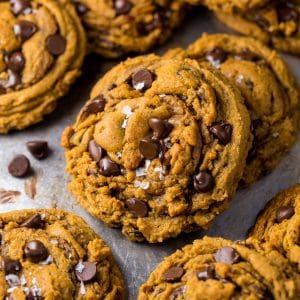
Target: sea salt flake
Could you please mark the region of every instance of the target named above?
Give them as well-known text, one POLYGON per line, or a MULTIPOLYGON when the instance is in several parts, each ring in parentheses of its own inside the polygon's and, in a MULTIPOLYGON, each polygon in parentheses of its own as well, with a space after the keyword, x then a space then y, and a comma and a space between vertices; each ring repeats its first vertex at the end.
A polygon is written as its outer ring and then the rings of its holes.
POLYGON ((122 158, 122 152, 118 151, 119 152, 116 152, 117 157, 120 159, 122 158))
POLYGON ((279 137, 279 133, 278 132, 274 132, 272 135, 273 138, 278 138, 279 137))
POLYGON ((54 261, 52 256, 50 254, 45 260, 40 262, 40 264, 47 265, 53 263, 53 261, 54 261))
POLYGON ((76 267, 75 270, 80 273, 82 273, 85 268, 84 264, 81 262, 79 262, 76 267))
POLYGON ((144 89, 145 85, 145 83, 144 82, 140 82, 138 83, 133 85, 133 86, 136 90, 140 90, 139 91, 144 89))
POLYGON ((20 279, 17 275, 13 274, 8 274, 10 275, 6 275, 5 278, 7 282, 10 287, 15 287, 21 285, 21 283, 20 279))
POLYGON ((240 84, 245 80, 245 77, 241 74, 239 74, 236 79, 236 81, 239 85, 240 84))
POLYGON ((14 287, 7 289, 7 293, 13 293, 13 291, 18 287, 14 287))
POLYGON ((137 181, 138 180, 134 181, 134 187, 139 188, 146 190, 149 188, 150 184, 149 182, 145 182, 137 181))
POLYGON ((164 143, 167 148, 170 149, 172 146, 170 137, 169 137, 165 139, 164 138, 164 143))
POLYGON ((86 293, 86 289, 84 284, 82 280, 80 283, 80 294, 85 295, 86 293))
POLYGON ((25 286, 27 283, 27 281, 24 275, 22 275, 20 279, 20 282, 22 286, 25 286))
POLYGON ((58 240, 54 239, 51 239, 50 242, 52 245, 58 245, 58 240))
POLYGON ((125 119, 122 124, 122 128, 125 129, 126 129, 128 121, 128 119, 125 119))
POLYGON ((136 177, 139 177, 146 176, 148 173, 146 169, 147 168, 141 167, 137 169, 136 170, 136 177))
POLYGON ((124 106, 122 112, 122 113, 126 115, 126 118, 130 118, 128 117, 132 116, 133 113, 131 107, 129 106, 124 106))

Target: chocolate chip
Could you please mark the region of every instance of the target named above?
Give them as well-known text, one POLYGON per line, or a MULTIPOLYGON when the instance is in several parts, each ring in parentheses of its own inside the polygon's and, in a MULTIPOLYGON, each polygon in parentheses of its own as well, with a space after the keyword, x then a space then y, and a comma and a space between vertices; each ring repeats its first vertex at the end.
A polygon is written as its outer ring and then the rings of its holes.
POLYGON ((291 218, 294 214, 295 212, 293 207, 291 206, 282 206, 278 211, 276 217, 276 222, 280 223, 281 222, 286 219, 287 219, 291 218))
POLYGON ((232 135, 232 127, 230 124, 226 124, 218 123, 220 124, 216 124, 210 127, 209 131, 216 137, 217 137, 221 144, 225 145, 229 143, 231 139, 232 135))
POLYGON ((19 74, 15 72, 10 69, 8 69, 8 80, 5 82, 4 87, 7 88, 13 88, 21 84, 22 82, 21 78, 19 74))
POLYGON ((150 137, 146 137, 139 142, 139 150, 143 157, 150 160, 158 157, 160 152, 161 148, 160 142, 159 142, 156 140, 151 139, 150 137))
POLYGON ((141 35, 146 35, 158 28, 163 28, 165 24, 164 23, 164 19, 165 19, 162 13, 156 12, 153 16, 153 20, 149 23, 140 23, 138 26, 138 30, 141 35))
POLYGON ((2 266, 4 271, 6 275, 11 274, 18 274, 21 270, 22 267, 19 261, 10 259, 9 257, 4 257, 2 263, 3 264, 2 266))
POLYGON ((91 140, 89 143, 88 149, 91 156, 96 162, 99 162, 105 154, 105 150, 97 144, 95 140, 91 140))
POLYGON ((186 286, 181 286, 173 290, 172 294, 171 295, 170 300, 176 300, 185 294, 186 290, 186 286))
POLYGON ((161 119, 157 118, 150 118, 148 123, 149 123, 150 128, 153 130, 153 134, 154 138, 158 139, 162 139, 167 137, 170 133, 174 127, 173 125, 166 120, 161 119))
POLYGON ((20 73, 23 69, 25 65, 25 58, 22 53, 23 52, 17 51, 14 52, 5 57, 5 61, 7 65, 8 68, 17 73, 20 73))
POLYGON ((6 94, 6 90, 1 84, 0 87, 0 95, 6 94))
POLYGON ((89 10, 88 7, 81 3, 77 2, 76 5, 76 10, 79 15, 84 15, 89 10))
POLYGON ((114 8, 118 16, 119 15, 124 14, 128 14, 132 8, 132 3, 126 0, 115 0, 114 3, 114 8))
POLYGON ((96 114, 100 112, 103 112, 105 107, 106 102, 103 95, 101 94, 96 97, 83 108, 83 114, 87 115, 92 114, 96 114))
POLYGON ((238 252, 234 249, 228 246, 224 246, 226 247, 222 248, 215 253, 214 256, 216 261, 228 264, 233 264, 238 263, 241 259, 241 258, 238 252))
POLYGON ((256 61, 260 58, 258 56, 247 48, 242 48, 241 52, 239 54, 235 55, 235 58, 238 60, 255 61, 256 61))
POLYGON ((47 141, 38 140, 36 141, 30 141, 26 143, 27 148, 33 156, 37 159, 43 159, 47 157, 49 153, 49 150, 47 141))
POLYGON ((152 84, 154 80, 154 76, 153 73, 152 73, 146 69, 141 69, 132 75, 132 84, 133 88, 140 91, 144 91, 150 88, 151 88, 152 84))
POLYGON ((37 240, 33 240, 26 243, 24 250, 24 254, 26 258, 35 263, 37 263, 44 260, 48 257, 48 251, 42 242, 41 242, 37 240))
POLYGON ((139 199, 135 198, 130 198, 132 199, 128 199, 125 201, 126 205, 130 212, 131 213, 135 216, 133 217, 138 217, 142 218, 147 216, 148 214, 148 207, 146 203, 139 199))
POLYGON ((23 222, 20 226, 23 227, 25 227, 33 229, 37 229, 44 228, 45 224, 45 222, 40 214, 35 214, 23 222))
POLYGON ((207 61, 211 63, 212 65, 217 66, 218 66, 225 61, 226 61, 227 57, 227 55, 225 51, 221 48, 217 47, 211 50, 212 51, 207 52, 205 57, 207 61))
POLYGON ((11 10, 12 11, 14 15, 18 15, 22 13, 27 9, 31 8, 29 0, 10 0, 11 10))
POLYGON ((31 289, 30 287, 28 291, 27 289, 27 292, 25 300, 41 300, 44 298, 40 295, 37 295, 37 293, 35 289, 34 288, 33 286, 31 289))
POLYGON ((119 165, 113 161, 107 156, 103 158, 99 161, 99 163, 100 173, 104 176, 117 176, 121 174, 121 170, 119 165))
POLYGON ((33 23, 29 21, 23 20, 20 21, 14 25, 14 31, 15 35, 20 37, 22 42, 23 42, 31 37, 37 30, 37 26, 33 23))
POLYGON ((62 36, 59 34, 56 34, 49 36, 46 41, 46 46, 49 52, 53 55, 58 56, 64 53, 66 48, 66 39, 62 36))
POLYGON ((200 171, 197 175, 194 176, 194 182, 193 184, 196 191, 200 193, 205 193, 211 191, 214 187, 214 180, 213 176, 209 173, 204 171, 200 171))
POLYGON ((22 155, 16 155, 10 163, 8 167, 8 170, 11 175, 15 177, 23 177, 29 174, 30 168, 30 163, 26 156, 22 155))
POLYGON ((86 261, 87 262, 81 262, 76 265, 75 269, 75 273, 78 280, 83 282, 85 283, 90 282, 94 279, 97 274, 97 268, 96 263, 94 263, 86 261))
POLYGON ((278 5, 277 9, 278 17, 280 22, 286 22, 293 21, 297 22, 299 19, 299 14, 297 10, 293 7, 291 3, 287 2, 282 2, 278 5))
POLYGON ((197 278, 200 280, 204 280, 204 281, 209 279, 213 279, 215 276, 215 270, 213 266, 206 266, 202 268, 197 272, 197 278))
POLYGON ((172 267, 165 271, 163 275, 163 280, 170 283, 175 283, 173 282, 179 281, 184 274, 185 272, 183 268, 181 267, 172 267))

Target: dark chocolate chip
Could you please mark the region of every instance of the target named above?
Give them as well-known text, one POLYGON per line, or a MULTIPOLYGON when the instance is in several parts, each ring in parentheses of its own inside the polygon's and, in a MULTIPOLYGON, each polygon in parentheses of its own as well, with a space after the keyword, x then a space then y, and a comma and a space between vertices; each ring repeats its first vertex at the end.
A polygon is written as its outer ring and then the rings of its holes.
POLYGON ((23 42, 31 37, 37 30, 37 26, 33 23, 29 21, 24 20, 20 20, 19 22, 14 25, 14 31, 15 35, 20 37, 22 42, 23 42))
POLYGON ((234 57, 238 60, 254 61, 256 61, 260 58, 258 56, 247 48, 242 48, 241 52, 234 57))
POLYGON ((141 35, 146 35, 153 31, 154 30, 158 28, 162 28, 164 27, 164 23, 162 14, 161 14, 157 12, 153 15, 153 19, 150 23, 144 24, 146 23, 140 23, 138 26, 138 30, 141 35))
POLYGON ((212 65, 217 66, 224 62, 227 58, 227 54, 226 53, 222 48, 217 47, 211 50, 212 51, 207 52, 205 57, 207 61, 211 63, 212 65))
POLYGON ((212 126, 211 126, 209 130, 214 136, 218 138, 219 142, 224 145, 228 144, 230 142, 232 135, 232 126, 229 124, 216 124, 212 126))
POLYGON ((214 187, 214 180, 213 176, 209 173, 204 171, 200 171, 197 175, 194 176, 194 182, 193 184, 196 191, 200 193, 205 193, 211 191, 214 187))
POLYGON ((241 258, 238 252, 234 249, 228 246, 224 246, 226 247, 222 248, 215 253, 214 256, 216 261, 228 264, 233 264, 238 263, 241 259, 241 258))
POLYGON ((131 213, 135 216, 133 217, 138 217, 142 218, 147 216, 148 214, 148 207, 146 203, 139 199, 135 198, 130 198, 132 199, 128 199, 125 201, 126 205, 130 212, 131 213))
POLYGON ((171 295, 170 300, 176 300, 185 294, 186 290, 186 286, 181 286, 173 290, 172 294, 171 295))
POLYGON ((117 176, 121 174, 121 170, 119 165, 113 161, 107 156, 103 158, 99 161, 99 163, 100 173, 104 176, 117 176))
POLYGON ((152 73, 146 69, 141 69, 132 75, 132 84, 133 88, 140 91, 144 91, 150 88, 151 88, 152 84, 154 80, 154 76, 153 73, 152 73))
POLYGON ((97 273, 97 267, 96 263, 85 261, 87 262, 81 262, 76 265, 75 269, 75 273, 78 280, 84 282, 84 283, 91 282, 96 277, 97 273))
POLYGON ((200 280, 204 280, 204 281, 206 280, 215 278, 215 270, 213 266, 206 266, 202 268, 197 272, 197 278, 200 280))
POLYGON ((37 294, 36 290, 32 290, 35 288, 29 288, 29 290, 27 292, 25 300, 42 300, 43 298, 42 296, 38 295, 37 294))
POLYGON ((167 137, 170 133, 174 127, 173 125, 166 120, 161 119, 157 118, 150 118, 148 123, 149 123, 150 128, 153 130, 153 134, 154 138, 158 139, 162 139, 167 137))
POLYGON ((87 6, 81 3, 77 2, 76 5, 76 10, 79 15, 84 15, 89 10, 87 6))
POLYGON ((126 0, 115 0, 114 3, 114 8, 117 14, 117 15, 128 14, 132 8, 132 3, 126 0))
POLYGON ((23 177, 29 174, 30 168, 30 163, 26 156, 22 155, 16 155, 10 163, 8 167, 8 170, 11 175, 15 177, 23 177))
POLYGON ((88 149, 91 156, 96 162, 99 162, 105 154, 105 150, 100 146, 97 144, 95 140, 91 140, 89 143, 88 149))
POLYGON ((150 160, 158 157, 161 149, 161 146, 159 141, 151 139, 150 137, 146 137, 139 142, 139 150, 143 157, 150 160))
POLYGON ((4 87, 7 88, 13 88, 21 84, 22 82, 21 78, 19 74, 10 69, 8 69, 8 80, 4 83, 4 87))
POLYGON ((66 39, 62 36, 59 34, 56 34, 49 36, 46 41, 46 46, 49 52, 53 55, 58 56, 64 53, 66 48, 66 39))
POLYGON ((25 227, 33 229, 40 229, 45 227, 45 222, 40 214, 34 214, 34 215, 30 217, 30 218, 26 220, 19 226, 24 227, 25 227))
POLYGON ((22 13, 27 9, 29 9, 31 8, 29 0, 10 0, 11 11, 12 11, 14 15, 18 15, 22 13))
POLYGON ((167 282, 173 283, 179 281, 184 274, 185 272, 183 268, 181 267, 172 267, 170 268, 164 272, 163 276, 163 280, 167 282))
POLYGON ((26 143, 27 148, 32 155, 37 159, 43 159, 47 157, 49 153, 49 150, 47 141, 38 140, 36 141, 30 141, 26 143))
POLYGON ((100 112, 103 112, 105 107, 106 102, 103 95, 101 94, 96 97, 83 108, 83 114, 87 115, 92 114, 96 114, 100 112))
POLYGON ((37 240, 33 240, 26 243, 24 250, 24 254, 26 258, 35 263, 37 263, 44 260, 48 257, 48 251, 42 242, 41 242, 37 240))
POLYGON ((293 7, 291 3, 287 2, 282 2, 278 5, 277 9, 278 17, 280 22, 286 22, 293 21, 297 22, 299 19, 299 12, 293 7))
POLYGON ((22 71, 25 65, 25 58, 21 51, 16 51, 12 53, 5 57, 5 61, 7 65, 8 68, 14 72, 19 73, 22 71))
POLYGON ((276 222, 280 223, 281 222, 286 219, 287 219, 291 218, 294 214, 295 212, 293 207, 291 206, 282 206, 278 211, 276 217, 276 222))
POLYGON ((19 261, 10 259, 9 257, 4 257, 2 262, 3 266, 3 269, 6 275, 11 274, 18 274, 21 270, 22 267, 19 261))

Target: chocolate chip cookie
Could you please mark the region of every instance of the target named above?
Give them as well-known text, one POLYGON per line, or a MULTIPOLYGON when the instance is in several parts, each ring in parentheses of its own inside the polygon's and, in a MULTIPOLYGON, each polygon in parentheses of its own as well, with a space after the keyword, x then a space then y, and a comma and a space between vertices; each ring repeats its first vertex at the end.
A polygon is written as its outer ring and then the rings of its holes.
POLYGON ((275 52, 254 39, 222 34, 209 35, 205 35, 188 47, 186 51, 175 49, 166 54, 166 57, 175 57, 183 59, 187 57, 195 59, 200 63, 210 63, 221 71, 240 91, 244 98, 252 119, 252 129, 254 136, 253 144, 247 159, 247 163, 241 183, 243 185, 251 184, 263 175, 271 171, 296 141, 297 129, 297 122, 299 102, 299 91, 296 80, 286 64, 280 56, 275 52))
POLYGON ((152 273, 146 283, 141 286, 139 293, 138 300, 155 299, 167 300, 172 299, 206 300, 215 299, 217 300, 230 299, 296 299, 299 295, 299 275, 295 274, 291 267, 283 257, 277 252, 265 255, 248 246, 241 242, 233 242, 219 238, 211 238, 205 237, 201 240, 197 240, 191 245, 186 246, 165 259, 152 273))
POLYGON ((44 115, 50 113, 55 107, 58 98, 67 93, 69 87, 80 74, 79 69, 83 61, 86 45, 85 36, 79 19, 71 3, 66 0, 55 1, 51 0, 44 1, 40 0, 12 0, 0 2, 0 121, 0 133, 5 133, 13 129, 22 129, 30 125, 41 121, 44 115))
POLYGON ((74 125, 65 129, 62 138, 62 145, 66 150, 67 170, 72 176, 70 189, 81 205, 93 215, 114 227, 122 227, 123 232, 130 240, 137 241, 159 242, 182 233, 208 226, 218 214, 226 208, 229 200, 233 195, 243 170, 247 153, 251 142, 249 114, 243 104, 239 92, 218 72, 211 67, 199 68, 196 61, 165 60, 153 55, 128 60, 115 67, 98 82, 91 93, 90 99, 81 111, 74 125))
POLYGON ((140 53, 145 52, 154 46, 163 43, 180 24, 185 14, 185 8, 186 4, 179 0, 83 0, 74 1, 78 12, 86 29, 90 46, 92 51, 106 57, 113 58, 119 57, 131 52, 140 53))
POLYGON ((300 202, 300 183, 278 194, 275 198, 270 201, 258 217, 255 225, 250 234, 250 237, 257 239, 261 242, 267 242, 269 246, 276 249, 289 259, 289 261, 293 264, 300 270, 300 249, 299 244, 300 212, 299 208, 300 202))
MULTIPOLYGON (((230 13, 227 4, 219 6, 213 4, 211 8, 215 11, 217 18, 226 25, 240 33, 251 36, 277 49, 277 50, 286 52, 297 55, 300 55, 300 4, 298 0, 286 0, 272 1, 256 1, 257 3, 253 6, 243 10, 236 10, 230 13)), ((210 6, 209 2, 215 2, 207 0, 206 5, 210 6)), ((227 3, 227 1, 216 1, 219 2, 227 3)))
POLYGON ((0 299, 43 299, 47 300, 54 299, 113 299, 117 300, 125 298, 123 280, 120 272, 114 260, 110 250, 105 244, 81 218, 61 210, 53 209, 41 209, 37 210, 28 210, 14 211, 0 215, 1 252, 0 257, 0 299))

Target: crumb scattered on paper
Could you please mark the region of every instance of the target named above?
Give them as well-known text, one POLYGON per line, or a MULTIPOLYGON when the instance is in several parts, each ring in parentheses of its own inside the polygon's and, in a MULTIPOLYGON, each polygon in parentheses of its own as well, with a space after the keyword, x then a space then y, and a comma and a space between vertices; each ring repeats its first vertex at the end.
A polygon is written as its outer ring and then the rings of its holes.
POLYGON ((15 203, 17 199, 21 194, 19 191, 11 191, 0 188, 0 204, 13 203, 15 203))

